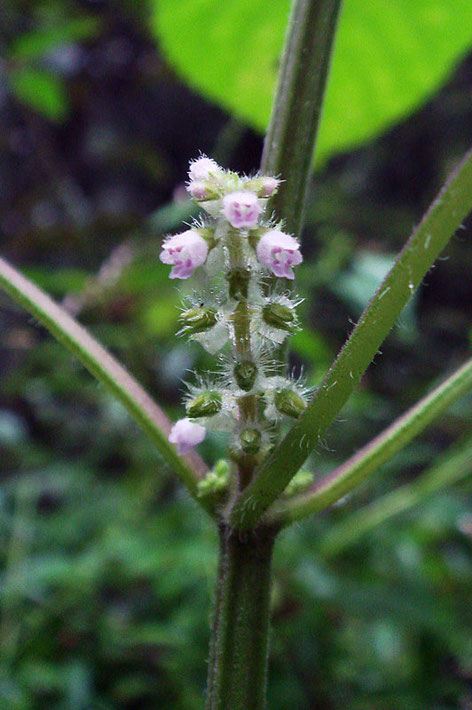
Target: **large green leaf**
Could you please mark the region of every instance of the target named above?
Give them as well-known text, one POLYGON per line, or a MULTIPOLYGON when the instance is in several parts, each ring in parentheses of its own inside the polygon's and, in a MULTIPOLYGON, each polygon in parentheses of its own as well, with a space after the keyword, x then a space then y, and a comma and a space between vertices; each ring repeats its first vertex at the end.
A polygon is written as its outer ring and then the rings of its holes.
MULTIPOLYGON (((320 161, 336 152, 358 145, 390 126, 416 108, 437 89, 472 44, 472 0, 345 0, 338 33, 317 154, 320 161)), ((291 0, 154 0, 153 26, 162 47, 172 65, 191 86, 261 131, 267 126, 281 48, 291 0)))

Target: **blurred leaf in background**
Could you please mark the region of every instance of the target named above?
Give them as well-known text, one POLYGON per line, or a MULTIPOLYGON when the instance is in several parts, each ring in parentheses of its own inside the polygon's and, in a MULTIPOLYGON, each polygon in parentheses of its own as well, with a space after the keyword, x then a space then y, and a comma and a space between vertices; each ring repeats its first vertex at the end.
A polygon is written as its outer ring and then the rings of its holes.
POLYGON ((51 60, 61 52, 78 42, 91 39, 98 34, 100 25, 96 19, 91 17, 61 18, 60 13, 54 12, 43 12, 41 16, 41 25, 30 30, 13 39, 6 53, 9 64, 8 80, 10 88, 18 100, 51 121, 62 121, 69 113, 69 101, 66 87, 63 80, 51 65, 51 60))
MULTIPOLYGON (((358 145, 384 130, 414 110, 438 88, 472 44, 472 4, 467 0, 382 0, 374 2, 363 0, 346 0, 342 11, 327 93, 317 153, 319 164, 335 153, 358 145)), ((267 128, 280 53, 290 5, 289 0, 272 0, 269 13, 266 0, 253 0, 243 3, 238 0, 183 0, 177 3, 172 0, 155 0, 155 28, 159 41, 169 60, 183 78, 202 93, 262 132, 267 128)))
POLYGON ((57 121, 64 119, 68 112, 68 100, 66 90, 61 80, 44 71, 30 68, 25 68, 14 71, 10 77, 10 86, 18 99, 34 110, 43 115, 50 120, 57 121))

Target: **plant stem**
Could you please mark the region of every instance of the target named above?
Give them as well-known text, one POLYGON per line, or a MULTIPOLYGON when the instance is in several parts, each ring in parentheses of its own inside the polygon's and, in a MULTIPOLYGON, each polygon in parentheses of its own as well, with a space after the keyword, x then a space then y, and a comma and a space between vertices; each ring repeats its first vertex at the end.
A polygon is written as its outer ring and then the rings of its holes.
POLYGON ((333 44, 341 0, 294 0, 292 7, 269 128, 265 141, 261 164, 261 174, 279 175, 284 181, 273 201, 273 207, 278 217, 284 219, 287 230, 298 236, 302 230, 304 208, 309 180, 313 162, 314 149, 333 44))
POLYGON ((261 528, 243 534, 226 526, 220 526, 220 554, 210 649, 206 710, 263 710, 265 703, 268 651, 271 575, 271 564, 275 533, 275 529, 261 528))
POLYGON ((232 514, 232 523, 242 529, 254 526, 268 508, 282 492, 317 444, 354 390, 398 316, 421 282, 428 270, 472 208, 472 151, 469 151, 437 197, 401 251, 394 265, 380 285, 310 403, 280 444, 275 447, 258 468, 251 483, 244 491, 232 514))
POLYGON ((335 556, 379 525, 399 514, 407 511, 418 505, 439 491, 450 486, 470 474, 472 466, 472 437, 444 453, 434 465, 412 482, 401 487, 389 493, 349 516, 345 520, 331 528, 319 546, 318 551, 321 556, 326 558, 335 556))
POLYGON ((318 480, 304 494, 276 506, 271 510, 270 517, 285 525, 324 509, 344 496, 356 487, 405 446, 422 431, 452 403, 472 389, 472 358, 436 388, 435 388, 371 441, 329 474, 318 480))
MULTIPOLYGON (((254 362, 254 355, 251 340, 250 328, 252 315, 248 304, 248 296, 247 292, 249 281, 246 281, 246 276, 251 277, 246 271, 246 261, 243 240, 238 230, 230 229, 226 236, 226 245, 228 250, 230 270, 229 275, 230 290, 234 291, 233 295, 236 305, 232 314, 232 322, 234 329, 233 358, 233 364, 246 361, 254 362)), ((249 392, 238 399, 239 421, 242 430, 254 427, 257 423, 258 417, 257 398, 255 394, 249 392)), ((242 490, 249 484, 258 460, 254 453, 241 453, 237 456, 240 489, 242 490)))
MULTIPOLYGON (((273 530, 257 529, 242 535, 231 527, 222 526, 220 530, 220 556, 209 662, 207 710, 260 710, 264 709, 267 672, 271 562, 275 534, 273 530)), ((284 220, 288 230, 298 236, 302 228, 304 206, 337 18, 341 0, 294 0, 270 126, 266 137, 261 164, 261 174, 280 175, 284 181, 274 201, 275 213, 284 220)), ((235 327, 238 336, 240 356, 250 355, 249 330, 247 326, 247 307, 241 300, 234 313, 235 327)), ((250 420, 257 408, 248 396, 239 405, 243 420, 250 420)), ((252 476, 252 462, 248 462, 247 470, 240 464, 240 482, 244 488, 252 476)), ((237 261, 233 253, 233 265, 237 261)))
POLYGON ((46 327, 55 338, 69 349, 93 375, 98 380, 121 402, 154 444, 167 464, 178 474, 194 498, 204 507, 208 504, 197 497, 197 485, 208 469, 197 453, 193 451, 184 457, 178 456, 175 447, 169 443, 167 438, 172 425, 164 413, 141 386, 88 332, 63 309, 50 299, 45 293, 12 267, 0 257, 0 286, 18 303, 46 327))

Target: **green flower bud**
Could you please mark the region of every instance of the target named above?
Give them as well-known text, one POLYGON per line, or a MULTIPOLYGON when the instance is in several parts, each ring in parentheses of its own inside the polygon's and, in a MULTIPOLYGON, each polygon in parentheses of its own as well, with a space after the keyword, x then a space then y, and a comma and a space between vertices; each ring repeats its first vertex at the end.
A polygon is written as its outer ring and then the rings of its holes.
POLYGON ((222 407, 222 397, 217 391, 208 391, 199 395, 186 403, 186 410, 189 417, 194 418, 212 416, 218 413, 222 407))
POLYGON ((228 461, 221 459, 216 462, 214 469, 207 474, 197 485, 197 493, 198 497, 217 496, 226 490, 229 482, 230 466, 228 461))
POLYGON ((185 311, 181 314, 180 319, 186 328, 186 332, 191 334, 204 332, 214 326, 217 321, 217 314, 215 310, 209 308, 199 307, 192 308, 185 311))
POLYGON ((245 391, 250 391, 254 384, 258 370, 255 364, 250 360, 241 360, 234 368, 234 375, 239 388, 245 391))
POLYGON ((284 389, 276 392, 274 396, 274 400, 277 410, 281 413, 294 418, 298 418, 301 413, 303 412, 307 405, 304 399, 295 391, 291 389, 284 389))
POLYGON ((226 278, 229 284, 229 294, 232 299, 239 300, 247 299, 248 295, 248 286, 251 275, 251 270, 241 267, 236 267, 229 272, 226 276, 226 278))
POLYGON ((261 434, 259 430, 251 428, 247 428, 241 432, 240 437, 240 443, 242 448, 244 452, 250 454, 254 454, 258 453, 260 447, 261 439, 261 434))
POLYGON ((287 306, 277 303, 270 303, 263 308, 262 315, 264 322, 269 325, 292 333, 295 328, 296 322, 295 314, 293 310, 287 306))
POLYGON ((229 479, 230 468, 230 464, 227 460, 223 459, 218 459, 213 469, 213 473, 220 479, 218 480, 223 480, 227 482, 229 479))

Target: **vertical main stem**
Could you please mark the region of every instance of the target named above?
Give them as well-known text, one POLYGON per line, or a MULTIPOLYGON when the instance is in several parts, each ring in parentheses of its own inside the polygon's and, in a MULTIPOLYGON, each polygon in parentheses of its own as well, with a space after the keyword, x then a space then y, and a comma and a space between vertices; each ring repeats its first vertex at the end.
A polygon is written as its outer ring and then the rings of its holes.
MULTIPOLYGON (((222 525, 220 532, 220 556, 210 650, 206 710, 263 710, 265 703, 268 652, 271 562, 276 530, 260 527, 242 534, 230 526, 222 525)), ((312 162, 313 151, 335 31, 341 0, 294 0, 271 122, 265 144, 261 167, 262 174, 280 175, 284 181, 273 205, 278 217, 284 219, 288 230, 299 236, 303 220, 303 209, 312 162)), ((233 315, 237 346, 235 350, 236 358, 250 356, 249 315, 245 298, 240 296, 233 315)), ((250 423, 254 415, 253 395, 249 394, 240 401, 241 420, 250 423)), ((243 489, 252 477, 253 469, 252 453, 240 465, 240 484, 243 489)), ((236 240, 231 243, 230 260, 232 269, 246 265, 239 263, 241 252, 236 240)))
MULTIPOLYGON (((283 181, 276 195, 271 200, 271 206, 278 218, 283 220, 286 229, 297 237, 301 236, 304 220, 304 210, 313 163, 313 159, 335 36, 342 0, 292 0, 292 5, 269 126, 265 139, 260 168, 262 174, 280 176, 283 181)), ((276 350, 275 356, 281 375, 286 373, 288 355, 288 341, 276 350)))
POLYGON ((272 206, 278 217, 284 219, 287 230, 299 237, 303 223, 303 213, 309 179, 312 167, 314 149, 320 118, 337 23, 342 0, 293 0, 292 7, 269 128, 266 136, 261 164, 261 174, 278 175, 285 181, 272 201, 272 206))
POLYGON ((274 529, 260 528, 241 536, 239 532, 226 526, 220 526, 220 554, 213 621, 208 677, 206 710, 262 710, 265 706, 265 694, 267 675, 271 577, 271 564, 275 533, 274 529))

